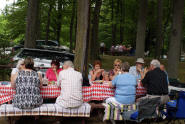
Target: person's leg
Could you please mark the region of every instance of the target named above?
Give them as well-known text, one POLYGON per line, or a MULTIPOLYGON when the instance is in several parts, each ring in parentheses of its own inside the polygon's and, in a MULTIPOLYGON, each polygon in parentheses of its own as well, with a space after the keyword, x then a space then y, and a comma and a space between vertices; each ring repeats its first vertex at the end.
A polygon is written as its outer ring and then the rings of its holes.
POLYGON ((161 104, 165 104, 170 100, 168 95, 165 95, 161 96, 161 104))
POLYGON ((107 99, 106 98, 106 103, 111 103, 122 104, 118 102, 115 98, 116 97, 111 97, 107 99))

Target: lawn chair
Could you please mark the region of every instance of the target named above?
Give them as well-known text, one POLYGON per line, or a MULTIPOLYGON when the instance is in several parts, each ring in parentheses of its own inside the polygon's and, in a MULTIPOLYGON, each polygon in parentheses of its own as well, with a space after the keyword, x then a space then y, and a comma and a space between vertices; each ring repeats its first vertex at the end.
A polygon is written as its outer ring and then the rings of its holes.
POLYGON ((167 118, 170 119, 185 119, 185 93, 184 91, 180 91, 178 95, 178 96, 177 100, 173 100, 167 103, 167 118))
POLYGON ((126 111, 122 113, 123 118, 129 121, 142 122, 140 121, 147 120, 148 123, 152 122, 155 119, 157 120, 158 116, 159 118, 158 113, 158 108, 160 104, 160 97, 155 97, 157 98, 149 98, 141 99, 143 100, 139 101, 138 106, 138 110, 136 111, 126 111), (152 121, 151 120, 152 118, 152 121))

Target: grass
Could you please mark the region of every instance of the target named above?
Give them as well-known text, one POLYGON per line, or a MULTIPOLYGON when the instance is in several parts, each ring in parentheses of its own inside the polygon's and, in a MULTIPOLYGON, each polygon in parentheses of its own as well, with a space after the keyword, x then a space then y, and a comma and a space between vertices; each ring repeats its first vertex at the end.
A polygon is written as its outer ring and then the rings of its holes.
MULTIPOLYGON (((133 57, 125 56, 117 56, 103 55, 105 56, 101 57, 102 61, 102 65, 105 70, 109 70, 113 68, 113 63, 115 59, 121 59, 123 62, 126 61, 130 63, 130 65, 135 65, 135 60, 137 60, 133 57)), ((185 84, 185 62, 180 62, 179 66, 178 79, 181 81, 179 82, 184 82, 185 84)), ((150 61, 154 58, 145 58, 145 62, 146 64, 144 65, 149 65, 150 61)), ((163 63, 165 66, 166 68, 167 66, 167 60, 160 60, 162 64, 163 63)))

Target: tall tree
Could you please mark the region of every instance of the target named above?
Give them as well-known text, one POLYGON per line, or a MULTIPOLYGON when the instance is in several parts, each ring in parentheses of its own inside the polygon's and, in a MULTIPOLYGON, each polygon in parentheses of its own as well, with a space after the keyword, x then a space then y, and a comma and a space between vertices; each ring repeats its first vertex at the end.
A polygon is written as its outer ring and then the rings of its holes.
POLYGON ((115 29, 116 29, 114 17, 114 0, 111 0, 111 13, 112 27, 112 44, 116 45, 115 44, 116 40, 116 34, 115 29))
POLYGON ((37 32, 37 24, 39 23, 37 23, 39 12, 39 0, 28 0, 28 5, 27 16, 26 20, 27 18, 26 22, 27 20, 26 29, 26 39, 24 45, 25 48, 34 48, 36 47, 36 43, 35 40, 36 42, 37 32))
POLYGON ((144 57, 145 42, 145 38, 146 24, 147 8, 147 0, 139 0, 140 4, 139 2, 139 8, 140 6, 139 11, 138 22, 137 26, 137 30, 136 43, 136 57, 144 57))
POLYGON ((47 20, 46 31, 46 40, 45 38, 46 42, 47 42, 49 38, 50 26, 50 21, 51 17, 50 19, 52 9, 53 7, 53 3, 51 3, 53 2, 49 3, 49 7, 47 20))
POLYGON ((89 9, 90 1, 88 0, 78 0, 77 9, 77 28, 76 43, 75 54, 75 58, 74 62, 75 68, 83 73, 86 70, 84 70, 86 61, 87 51, 86 52, 87 48, 87 43, 89 39, 88 40, 89 33, 88 35, 89 31, 88 32, 89 24, 89 9))
POLYGON ((62 18, 62 10, 63 12, 62 8, 63 0, 59 0, 57 1, 58 3, 57 19, 57 32, 56 30, 57 34, 56 40, 58 41, 59 44, 60 42, 60 38, 61 30, 61 26, 62 22, 61 24, 62 18))
POLYGON ((124 34, 123 36, 124 32, 124 28, 125 16, 125 0, 120 0, 120 42, 122 43, 124 39, 124 34))
POLYGON ((168 73, 170 78, 177 78, 178 74, 178 69, 180 53, 180 47, 182 36, 182 26, 184 10, 184 0, 173 0, 173 15, 172 26, 171 30, 170 43, 168 57, 168 73))
POLYGON ((76 4, 76 0, 73 0, 72 9, 72 13, 70 25, 70 50, 72 53, 73 45, 73 38, 72 40, 73 36, 73 29, 75 16, 76 4))
POLYGON ((89 48, 90 52, 90 56, 89 57, 91 62, 95 61, 94 60, 99 58, 99 46, 98 35, 99 23, 99 19, 100 11, 102 3, 102 0, 96 0, 94 11, 93 16, 92 24, 91 37, 89 46, 90 50, 89 48))
POLYGON ((163 43, 163 28, 162 24, 163 20, 163 0, 158 0, 157 5, 157 34, 156 49, 156 55, 155 53, 156 58, 158 58, 159 59, 161 54, 163 43))

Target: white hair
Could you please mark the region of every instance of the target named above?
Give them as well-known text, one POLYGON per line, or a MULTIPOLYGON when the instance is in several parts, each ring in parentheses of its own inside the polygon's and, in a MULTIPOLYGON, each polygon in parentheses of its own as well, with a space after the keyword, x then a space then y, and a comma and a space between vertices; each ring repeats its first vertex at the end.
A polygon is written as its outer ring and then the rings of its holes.
POLYGON ((22 59, 18 61, 16 67, 18 69, 20 69, 21 64, 25 63, 24 62, 24 60, 22 59))
POLYGON ((155 67, 160 67, 160 63, 157 59, 153 59, 150 64, 154 66, 155 67))
POLYGON ((69 61, 65 61, 63 65, 66 65, 72 68, 74 68, 74 65, 72 61, 68 60, 69 61))

